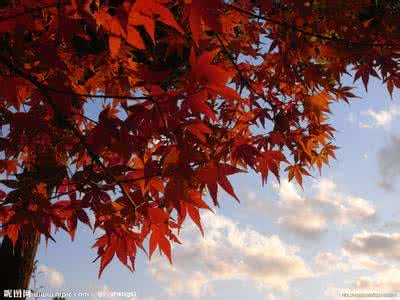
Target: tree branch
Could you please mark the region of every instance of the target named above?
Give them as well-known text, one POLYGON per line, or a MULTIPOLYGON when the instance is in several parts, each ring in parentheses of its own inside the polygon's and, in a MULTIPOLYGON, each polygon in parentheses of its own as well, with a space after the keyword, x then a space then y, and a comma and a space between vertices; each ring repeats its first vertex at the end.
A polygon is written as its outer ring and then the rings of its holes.
POLYGON ((81 97, 95 98, 106 99, 113 99, 111 98, 117 99, 138 100, 146 100, 150 98, 147 96, 139 96, 119 95, 109 95, 91 94, 75 93, 73 92, 60 90, 56 89, 44 84, 41 84, 41 89, 45 89, 52 92, 62 94, 81 97))
POLYGON ((106 176, 117 184, 120 188, 123 195, 129 199, 136 209, 136 204, 125 190, 123 185, 109 170, 104 164, 97 153, 91 149, 90 145, 87 144, 84 137, 80 131, 73 124, 68 121, 62 113, 58 110, 57 106, 46 90, 45 86, 41 83, 34 77, 26 73, 12 63, 6 58, 0 55, 0 62, 14 72, 24 79, 29 81, 35 86, 40 89, 41 89, 48 103, 52 108, 54 113, 61 122, 78 138, 81 143, 86 149, 88 153, 91 158, 96 164, 102 168, 106 176))
POLYGON ((391 43, 376 43, 360 42, 352 41, 340 38, 332 37, 320 34, 307 31, 303 29, 281 21, 275 20, 271 18, 250 12, 231 4, 226 4, 227 7, 237 11, 248 16, 263 20, 273 24, 275 24, 293 31, 301 33, 305 35, 318 38, 322 40, 333 42, 337 42, 350 45, 359 46, 379 47, 386 48, 400 48, 400 45, 391 43))
POLYGON ((226 56, 227 56, 231 63, 234 67, 239 77, 241 82, 243 82, 250 91, 262 99, 272 107, 274 106, 271 102, 266 99, 264 95, 262 95, 255 90, 249 81, 243 74, 234 59, 231 54, 227 48, 224 44, 221 38, 218 33, 216 33, 216 37, 226 56))

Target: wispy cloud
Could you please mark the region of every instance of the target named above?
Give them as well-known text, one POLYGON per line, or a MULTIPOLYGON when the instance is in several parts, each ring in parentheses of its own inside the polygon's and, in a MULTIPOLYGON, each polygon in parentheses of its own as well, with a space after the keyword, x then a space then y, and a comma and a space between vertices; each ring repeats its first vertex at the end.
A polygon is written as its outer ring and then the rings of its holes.
POLYGON ((325 290, 325 295, 336 300, 342 299, 351 295, 351 299, 360 300, 368 298, 383 298, 398 299, 397 295, 400 288, 400 268, 391 267, 380 272, 377 272, 371 275, 357 277, 350 283, 348 287, 338 287, 330 285, 325 290), (371 297, 373 293, 375 296, 371 297))
POLYGON ((343 257, 333 254, 335 253, 327 252, 323 252, 318 254, 315 258, 315 268, 318 273, 321 274, 329 273, 337 271, 347 271, 349 268, 348 264, 344 261, 343 257))
POLYGON ((40 265, 38 268, 38 274, 42 275, 43 281, 43 286, 47 287, 49 286, 53 288, 59 288, 63 286, 65 282, 63 274, 57 270, 53 268, 51 268, 45 265, 40 265))
POLYGON ((393 267, 381 272, 376 273, 371 276, 363 276, 356 279, 354 283, 354 286, 359 289, 377 291, 395 292, 400 290, 400 269, 393 267))
POLYGON ((278 215, 277 223, 282 225, 288 230, 301 236, 310 238, 315 237, 328 230, 330 226, 334 227, 348 225, 357 222, 365 222, 373 220, 376 216, 376 211, 373 205, 365 199, 348 194, 342 193, 332 179, 324 178, 315 180, 308 193, 302 191, 293 183, 286 180, 282 180, 280 185, 276 186, 279 196, 279 200, 276 204, 251 194, 246 205, 254 211, 260 214, 278 215))
POLYGON ((393 106, 386 110, 381 110, 377 111, 372 109, 367 110, 362 112, 362 115, 366 115, 369 119, 368 121, 359 123, 360 127, 365 128, 380 128, 389 129, 396 118, 396 117, 400 115, 400 107, 396 106, 393 106))
POLYGON ((332 273, 337 272, 342 272, 359 271, 363 270, 368 271, 381 271, 388 268, 390 265, 384 261, 378 260, 372 257, 365 254, 355 253, 350 253, 342 249, 341 253, 337 254, 330 252, 324 252, 320 253, 316 256, 314 260, 315 270, 317 275, 323 275, 332 273))

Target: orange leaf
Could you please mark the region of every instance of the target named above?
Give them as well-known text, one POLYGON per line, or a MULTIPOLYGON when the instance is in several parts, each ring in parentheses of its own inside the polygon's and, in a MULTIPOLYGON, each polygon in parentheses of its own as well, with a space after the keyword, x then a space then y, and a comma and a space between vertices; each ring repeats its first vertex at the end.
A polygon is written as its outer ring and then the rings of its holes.
POLYGON ((152 233, 150 237, 149 244, 149 255, 150 259, 151 257, 154 252, 156 248, 159 243, 159 242, 161 235, 161 234, 158 228, 154 227, 152 230, 152 233))
POLYGON ((110 36, 109 39, 109 45, 111 56, 111 57, 115 58, 118 55, 121 44, 121 39, 120 37, 110 36))
POLYGON ((113 245, 109 245, 101 257, 100 267, 99 271, 98 278, 100 278, 102 273, 107 265, 110 263, 114 256, 115 252, 115 246, 113 245))
POLYGON ((170 242, 164 235, 160 235, 159 242, 159 247, 162 252, 166 255, 172 265, 171 248, 170 242))
POLYGON ((202 235, 204 236, 204 232, 202 227, 201 222, 200 216, 198 208, 197 208, 190 204, 187 204, 187 210, 189 215, 192 220, 198 227, 202 235))
POLYGON ((151 222, 157 224, 164 223, 169 219, 169 215, 161 209, 159 208, 150 208, 148 209, 151 222))
POLYGON ((212 130, 203 123, 201 122, 196 122, 186 126, 186 130, 187 130, 193 135, 198 138, 201 142, 205 143, 206 141, 206 135, 204 134, 208 134, 212 133, 212 130))
POLYGON ((216 120, 216 116, 214 112, 207 103, 208 94, 206 89, 202 89, 200 92, 193 94, 189 95, 187 99, 188 104, 191 110, 195 113, 201 113, 205 114, 208 118, 215 121, 216 120))
POLYGON ((131 26, 128 27, 127 42, 129 43, 135 47, 142 50, 146 49, 145 44, 141 36, 137 30, 131 26))

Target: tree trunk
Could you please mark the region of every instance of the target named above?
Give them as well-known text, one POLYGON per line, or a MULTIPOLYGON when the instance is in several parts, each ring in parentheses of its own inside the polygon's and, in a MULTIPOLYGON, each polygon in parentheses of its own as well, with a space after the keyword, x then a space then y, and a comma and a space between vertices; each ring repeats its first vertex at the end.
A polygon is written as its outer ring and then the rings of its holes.
POLYGON ((17 240, 15 249, 14 249, 11 241, 8 237, 4 237, 0 249, 0 299, 3 299, 3 290, 26 290, 29 288, 29 284, 34 265, 35 258, 40 240, 40 234, 33 234, 30 238, 29 243, 23 254, 21 254, 21 240, 17 240))
MULTIPOLYGON (((29 237, 29 240, 25 240, 26 246, 24 252, 21 251, 22 240, 19 237, 14 248, 11 240, 6 236, 4 237, 0 247, 0 299, 3 299, 4 294, 4 290, 28 290, 30 281, 35 263, 35 259, 40 241, 40 233, 34 230, 29 237)), ((23 174, 19 175, 19 179, 23 184, 25 179, 32 183, 32 178, 38 183, 45 183, 47 186, 47 195, 50 196, 52 191, 65 177, 65 173, 60 174, 60 168, 57 164, 54 152, 50 149, 46 149, 47 151, 38 156, 37 160, 30 170, 24 169, 23 174)))

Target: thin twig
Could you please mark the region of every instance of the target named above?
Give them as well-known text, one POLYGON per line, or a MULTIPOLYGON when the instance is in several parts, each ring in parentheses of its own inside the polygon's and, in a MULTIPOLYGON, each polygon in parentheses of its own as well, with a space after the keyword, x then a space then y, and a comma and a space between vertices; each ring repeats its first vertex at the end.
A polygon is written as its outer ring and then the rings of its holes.
POLYGON ((53 88, 47 85, 41 84, 41 88, 56 93, 69 95, 73 96, 84 97, 92 98, 109 99, 116 99, 137 100, 146 100, 150 98, 147 96, 139 96, 119 95, 111 95, 91 94, 77 93, 68 91, 60 90, 53 88))
POLYGON ((0 55, 0 62, 24 79, 29 81, 35 86, 40 89, 41 89, 48 103, 52 108, 54 113, 59 121, 63 123, 79 140, 81 144, 85 147, 89 155, 96 164, 101 167, 107 176, 119 186, 123 195, 128 198, 136 209, 136 204, 125 190, 124 186, 119 181, 110 171, 104 164, 101 160, 99 156, 87 143, 84 136, 82 134, 74 125, 68 121, 65 117, 58 109, 52 98, 51 98, 43 84, 39 82, 36 78, 31 75, 27 74, 8 60, 8 59, 0 55))
POLYGON ((241 8, 231 4, 226 4, 227 7, 237 11, 248 16, 249 16, 269 22, 291 30, 297 32, 301 33, 308 36, 319 38, 319 39, 333 42, 337 42, 347 44, 349 45, 360 46, 381 47, 386 48, 400 48, 400 45, 391 43, 378 43, 358 42, 340 38, 332 37, 321 34, 310 32, 293 25, 277 20, 251 12, 245 10, 241 8))
POLYGON ((216 35, 215 33, 216 37, 217 37, 218 41, 224 52, 237 72, 238 76, 242 84, 242 81, 250 91, 265 101, 271 106, 273 106, 273 104, 268 101, 265 97, 266 96, 262 95, 255 90, 247 78, 245 77, 235 61, 231 54, 227 48, 224 44, 221 38, 217 32, 216 35))

